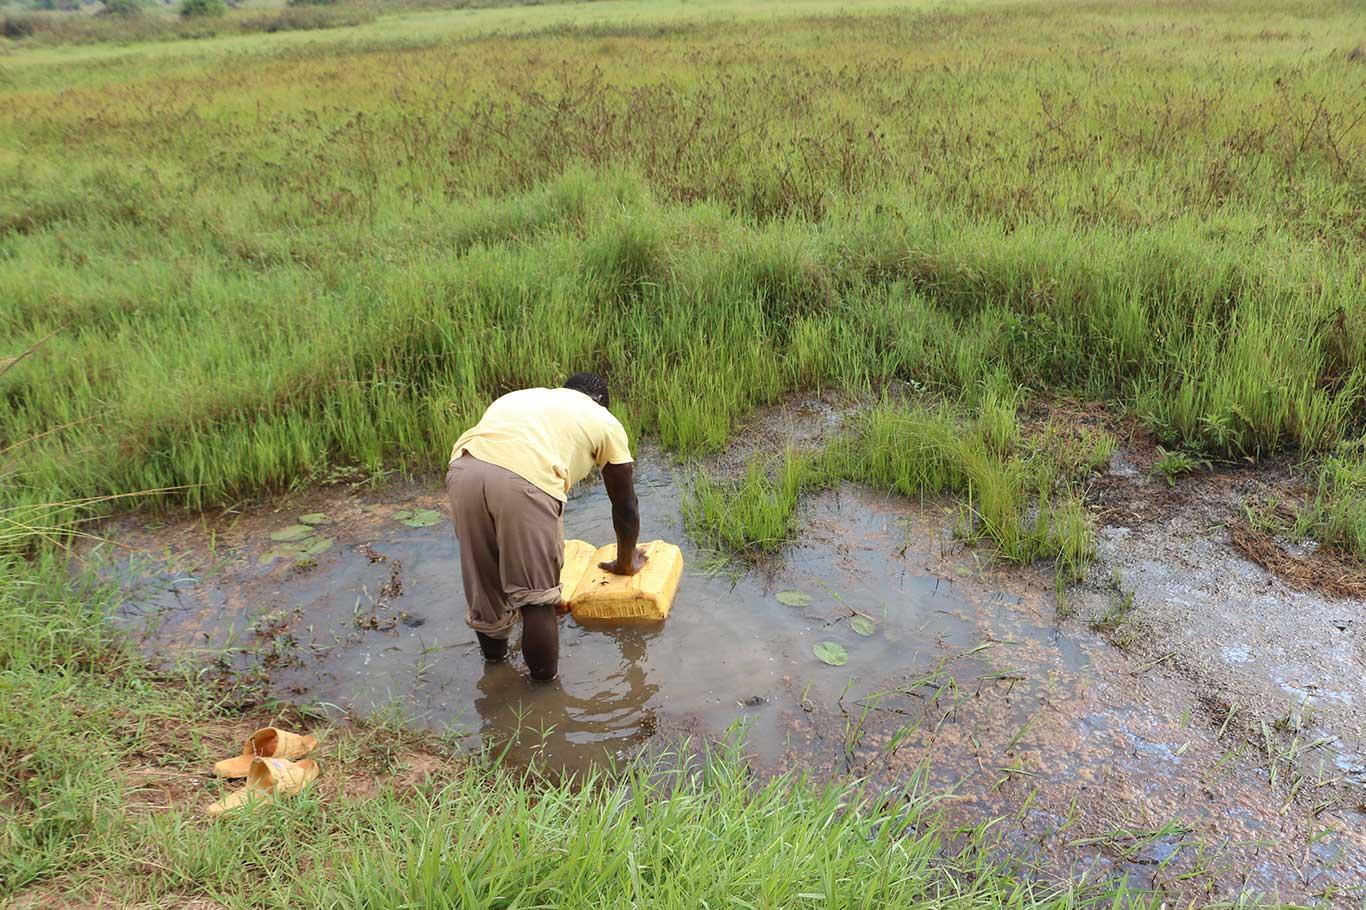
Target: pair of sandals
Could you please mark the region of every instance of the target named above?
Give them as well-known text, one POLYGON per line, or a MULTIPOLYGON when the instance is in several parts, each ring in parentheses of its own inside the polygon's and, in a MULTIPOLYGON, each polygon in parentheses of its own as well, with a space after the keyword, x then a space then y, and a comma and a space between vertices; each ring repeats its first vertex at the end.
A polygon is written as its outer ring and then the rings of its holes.
POLYGON ((255 732, 245 741, 241 755, 217 762, 213 768, 215 776, 226 779, 245 779, 245 785, 204 809, 209 815, 218 816, 243 806, 253 807, 279 797, 297 794, 320 775, 320 769, 316 761, 304 757, 318 746, 316 736, 302 735, 269 726, 255 732))

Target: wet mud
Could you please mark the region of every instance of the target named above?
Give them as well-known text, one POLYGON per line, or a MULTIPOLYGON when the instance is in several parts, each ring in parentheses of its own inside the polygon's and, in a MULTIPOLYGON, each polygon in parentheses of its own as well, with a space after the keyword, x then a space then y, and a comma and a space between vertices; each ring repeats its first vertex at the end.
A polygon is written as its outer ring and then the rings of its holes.
MULTIPOLYGON (((1360 907, 1366 874, 1366 820, 1350 742, 1350 714, 1326 713, 1274 730, 1262 744, 1251 735, 1270 704, 1251 697, 1256 677, 1303 707, 1304 677, 1280 673, 1297 633, 1280 629, 1277 655, 1234 613, 1211 619, 1193 639, 1158 627, 1167 599, 1202 610, 1191 594, 1174 594, 1176 579, 1193 577, 1138 528, 1105 527, 1096 579, 1061 605, 1046 572, 1005 568, 951 538, 952 505, 907 502, 847 486, 806 500, 801 538, 764 570, 738 568, 694 547, 678 517, 683 477, 659 457, 646 457, 638 473, 644 536, 680 542, 690 566, 667 624, 624 628, 562 624, 562 677, 552 685, 530 685, 518 660, 485 666, 466 626, 455 546, 439 488, 423 485, 364 492, 314 491, 250 511, 197 517, 158 527, 129 518, 106 530, 112 541, 91 554, 128 592, 115 621, 161 660, 221 661, 239 670, 258 670, 277 696, 359 714, 396 706, 412 723, 464 730, 468 743, 573 773, 689 736, 701 742, 739 734, 759 770, 829 777, 862 776, 874 792, 927 786, 956 822, 998 817, 996 832, 1047 875, 1091 870, 1196 903, 1245 897, 1360 907), (1127 585, 1136 592, 1122 618, 1113 615, 1127 585), (1210 670, 1239 648, 1226 673, 1210 670), (1124 642, 1126 627, 1150 640, 1124 642)), ((579 489, 565 512, 566 535, 600 543, 611 540, 610 508, 600 484, 579 489)), ((1196 551, 1203 571, 1266 574, 1212 538, 1221 559, 1196 551)), ((1360 651, 1356 683, 1320 676, 1314 700, 1342 690, 1359 702, 1360 651)), ((1320 639, 1309 638, 1303 667, 1313 668, 1320 639)), ((1286 607, 1274 589, 1254 608, 1286 607)), ((1185 527, 1169 515, 1161 527, 1185 527)))
MULTIPOLYGON (((1112 467, 1108 518, 1099 535, 1098 556, 1086 588, 1076 593, 1083 612, 1095 623, 1122 612, 1106 636, 1139 659, 1161 659, 1195 684, 1233 724, 1260 738, 1313 741, 1332 754, 1343 781, 1366 786, 1366 599, 1333 595, 1340 579, 1328 578, 1323 585, 1306 585, 1302 574, 1283 577, 1252 560, 1237 537, 1247 529, 1242 515, 1244 502, 1293 496, 1289 474, 1281 466, 1207 473, 1183 480, 1176 489, 1147 475, 1138 461, 1121 455, 1112 467)), ((1295 552, 1303 546, 1267 539, 1261 545, 1275 548, 1298 568, 1316 563, 1295 552)))

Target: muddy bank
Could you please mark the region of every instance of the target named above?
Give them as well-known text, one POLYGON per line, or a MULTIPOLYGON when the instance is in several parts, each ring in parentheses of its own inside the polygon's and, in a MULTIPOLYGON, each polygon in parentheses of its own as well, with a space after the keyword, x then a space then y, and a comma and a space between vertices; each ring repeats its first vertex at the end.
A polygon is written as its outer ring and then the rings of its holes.
MULTIPOLYGON (((1252 561, 1236 543, 1245 502, 1292 496, 1293 480, 1284 466, 1274 463, 1255 469, 1210 471, 1182 479, 1176 488, 1150 476, 1140 456, 1119 455, 1096 497, 1105 521, 1099 533, 1097 561, 1076 600, 1083 617, 1106 633, 1107 638, 1139 659, 1162 661, 1201 692, 1211 713, 1244 732, 1264 751, 1297 752, 1310 742, 1330 756, 1339 783, 1366 784, 1366 600, 1332 596, 1333 585, 1306 585, 1303 578, 1283 578, 1252 561)), ((1267 542, 1291 553, 1292 545, 1267 542)))
MULTIPOLYGON (((767 569, 736 572, 690 544, 679 519, 680 474, 651 452, 639 471, 644 535, 681 542, 690 566, 668 624, 627 629, 562 626, 563 677, 551 686, 529 686, 517 662, 485 667, 464 622, 455 548, 439 490, 430 484, 367 491, 312 491, 254 510, 202 516, 157 528, 128 518, 109 530, 126 549, 105 548, 105 571, 122 579, 128 593, 116 622, 138 635, 150 654, 256 670, 280 697, 363 713, 395 705, 415 724, 464 729, 467 742, 574 772, 686 734, 716 740, 739 726, 758 768, 856 776, 891 792, 914 783, 922 766, 954 817, 967 823, 998 815, 1001 835, 1047 872, 1113 873, 1185 900, 1229 899, 1242 895, 1359 907, 1350 893, 1366 880, 1366 818, 1350 766, 1351 713, 1324 711, 1275 733, 1274 748, 1262 748, 1251 734, 1283 705, 1252 694, 1281 689, 1283 654, 1313 666, 1313 636, 1296 645, 1293 625, 1265 628, 1284 651, 1264 649, 1247 616, 1280 603, 1273 580, 1204 529, 1202 514, 1165 513, 1151 528, 1107 524, 1094 579, 1059 605, 1049 573, 1002 568, 951 538, 951 503, 914 504, 847 487, 805 501, 802 537, 767 569), (1183 535, 1212 599, 1242 577, 1268 591, 1261 600, 1205 607, 1170 586, 1192 576, 1172 535, 1183 535), (1249 656, 1219 676, 1223 648, 1244 648, 1249 656), (1122 617, 1113 616, 1128 584, 1137 589, 1122 617), (1191 630, 1180 609, 1205 614, 1191 630)), ((610 540, 610 508, 600 486, 579 490, 566 511, 566 534, 594 541, 610 540)), ((1321 688, 1358 697, 1344 665, 1321 688)), ((1118 462, 1115 483, 1147 484, 1142 471, 1118 462)))

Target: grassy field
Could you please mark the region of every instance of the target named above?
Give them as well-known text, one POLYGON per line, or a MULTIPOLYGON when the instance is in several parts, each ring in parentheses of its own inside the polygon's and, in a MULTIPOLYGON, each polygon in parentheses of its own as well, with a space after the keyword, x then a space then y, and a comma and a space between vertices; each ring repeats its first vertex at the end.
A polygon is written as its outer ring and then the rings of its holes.
MULTIPOLYGON (((686 456, 720 449, 744 415, 795 390, 836 387, 886 401, 863 417, 861 440, 733 483, 703 480, 689 509, 696 529, 718 542, 749 551, 785 538, 801 490, 840 477, 904 492, 949 491, 968 503, 966 530, 1013 559, 1058 558, 1064 578, 1087 559, 1090 530, 1080 477, 1114 442, 1022 426, 1020 407, 1059 395, 1098 403, 1191 458, 1237 459, 1294 451, 1321 480, 1296 527, 1349 555, 1366 556, 1366 462, 1361 449, 1366 338, 1366 16, 1355 1, 881 3, 607 0, 589 4, 367 12, 352 26, 144 42, 135 30, 76 45, 0 39, 0 703, 0 799, 13 807, 0 842, 0 894, 75 875, 131 882, 140 895, 204 894, 234 907, 252 902, 225 865, 247 863, 267 906, 335 898, 387 907, 439 884, 425 839, 487 797, 459 780, 444 795, 327 807, 310 802, 261 829, 260 852, 245 857, 219 835, 185 843, 191 809, 130 822, 110 756, 139 754, 146 717, 114 706, 143 698, 155 716, 202 717, 239 710, 193 687, 171 687, 96 633, 86 606, 104 595, 72 588, 51 547, 80 520, 120 507, 213 506, 300 484, 438 468, 459 431, 499 392, 594 368, 610 375, 621 415, 633 432, 686 456), (319 882, 273 866, 295 835, 325 817, 339 872, 319 882), (151 842, 183 851, 143 869, 135 859, 151 842), (385 843, 392 863, 369 879, 358 870, 385 843), (30 748, 34 729, 64 731, 57 750, 30 748)), ((747 804, 735 782, 651 803, 634 777, 581 795, 566 790, 491 823, 552 829, 568 851, 580 798, 641 836, 672 813, 702 812, 740 854, 744 826, 807 824, 764 793, 747 804)), ((1002 872, 984 868, 955 881, 986 883, 961 903, 912 840, 896 851, 870 850, 860 816, 835 812, 809 862, 808 892, 836 890, 855 906, 848 878, 925 882, 946 906, 993 905, 1002 872)), ((694 885, 682 866, 635 868, 626 859, 609 888, 694 885)), ((735 880, 748 900, 781 904, 758 865, 735 880)), ((496 874, 534 889, 549 873, 529 858, 496 874)), ((556 879, 575 900, 627 900, 628 890, 597 894, 556 879)))
POLYGON ((1364 17, 1332 3, 1250 13, 1227 3, 1179 7, 999 5, 950 11, 818 15, 819 6, 729 23, 710 6, 688 18, 662 5, 623 4, 618 26, 602 3, 574 26, 571 6, 546 7, 547 27, 531 29, 526 10, 492 10, 486 35, 477 12, 426 14, 353 32, 20 54, 2 64, 0 320, 11 356, 58 332, 0 382, 9 407, 0 419, 9 475, 6 497, 48 501, 184 485, 189 505, 208 505, 345 467, 435 467, 443 447, 495 392, 590 365, 614 376, 628 423, 684 453, 720 447, 740 415, 795 388, 832 384, 875 390, 896 379, 956 395, 1003 382, 1106 401, 1138 415, 1165 444, 1227 456, 1331 448, 1359 431, 1366 187, 1366 67, 1352 56, 1364 17))

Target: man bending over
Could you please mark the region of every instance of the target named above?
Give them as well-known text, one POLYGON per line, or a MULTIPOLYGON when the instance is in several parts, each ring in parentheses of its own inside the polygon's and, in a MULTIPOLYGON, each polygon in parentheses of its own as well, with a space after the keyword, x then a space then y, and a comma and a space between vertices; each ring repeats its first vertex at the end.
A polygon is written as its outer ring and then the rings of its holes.
POLYGON ((558 674, 558 614, 564 607, 559 579, 564 553, 562 517, 568 491, 598 465, 611 502, 618 558, 601 568, 622 575, 634 575, 644 566, 644 553, 637 549, 639 517, 633 478, 633 461, 623 426, 610 412, 607 384, 600 375, 578 372, 559 389, 536 388, 512 392, 492 402, 479 422, 454 443, 446 484, 459 549, 468 625, 475 630, 486 661, 505 659, 509 635, 520 613, 522 621, 522 652, 533 680, 551 680, 558 674))

